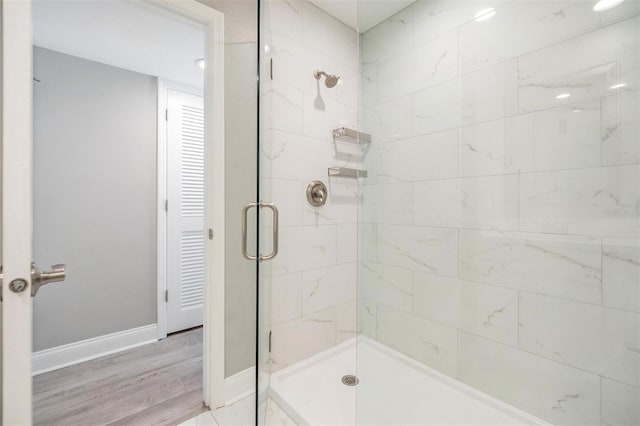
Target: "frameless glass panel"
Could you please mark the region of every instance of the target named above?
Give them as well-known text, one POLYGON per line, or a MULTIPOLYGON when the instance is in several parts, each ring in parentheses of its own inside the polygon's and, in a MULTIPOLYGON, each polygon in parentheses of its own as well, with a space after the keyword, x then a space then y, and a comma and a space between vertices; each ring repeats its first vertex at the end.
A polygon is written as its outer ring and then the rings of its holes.
POLYGON ((357 424, 364 424, 635 424, 640 423, 639 393, 640 297, 640 227, 639 70, 640 10, 638 1, 446 1, 386 2, 390 14, 375 17, 369 0, 359 0, 360 34, 360 129, 371 134, 371 148, 364 162, 369 174, 359 187, 362 204, 359 213, 359 242, 358 317, 359 323, 357 424))
MULTIPOLYGON (((279 253, 273 260, 261 263, 261 289, 269 294, 261 297, 261 358, 258 363, 265 377, 264 388, 267 395, 267 413, 301 424, 354 424, 355 388, 341 383, 342 376, 355 374, 357 181, 353 172, 359 168, 365 148, 350 140, 344 141, 334 137, 334 131, 342 128, 355 129, 357 118, 358 62, 357 31, 329 12, 305 0, 270 0, 261 2, 261 200, 274 202, 280 210, 279 253), (328 170, 337 168, 344 173, 330 175, 328 170)), ((270 213, 262 216, 261 226, 265 234, 259 243, 267 253, 271 247, 270 213)))

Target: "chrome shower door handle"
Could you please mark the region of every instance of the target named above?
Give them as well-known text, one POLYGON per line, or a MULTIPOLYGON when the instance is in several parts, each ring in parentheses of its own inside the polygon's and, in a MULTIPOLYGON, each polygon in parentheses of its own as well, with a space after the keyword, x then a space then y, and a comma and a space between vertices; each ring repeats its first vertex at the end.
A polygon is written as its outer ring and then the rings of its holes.
POLYGON ((277 207, 275 204, 268 202, 259 202, 260 208, 267 208, 271 210, 273 215, 272 219, 272 223, 273 229, 272 228, 273 238, 273 243, 272 251, 269 255, 265 256, 260 256, 260 261, 266 261, 275 258, 278 253, 279 247, 279 212, 277 207))
POLYGON ((247 222, 248 212, 252 207, 257 207, 260 203, 250 202, 243 207, 242 212, 242 253, 245 258, 249 260, 257 260, 259 257, 251 255, 248 251, 248 242, 247 237, 248 239, 247 229, 248 227, 247 222))

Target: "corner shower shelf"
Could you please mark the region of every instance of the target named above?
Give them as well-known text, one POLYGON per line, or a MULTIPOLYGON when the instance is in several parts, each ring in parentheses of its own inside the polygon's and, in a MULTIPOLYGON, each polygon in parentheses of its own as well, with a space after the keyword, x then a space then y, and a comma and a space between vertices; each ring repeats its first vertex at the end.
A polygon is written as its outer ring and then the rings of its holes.
POLYGON ((329 167, 328 170, 328 176, 340 177, 351 178, 356 178, 361 177, 365 178, 368 176, 368 172, 365 170, 361 170, 349 168, 341 167, 329 167))
POLYGON ((371 142, 371 135, 366 133, 357 131, 357 130, 341 127, 343 128, 333 129, 333 137, 334 141, 338 141, 361 145, 363 144, 367 144, 371 142))

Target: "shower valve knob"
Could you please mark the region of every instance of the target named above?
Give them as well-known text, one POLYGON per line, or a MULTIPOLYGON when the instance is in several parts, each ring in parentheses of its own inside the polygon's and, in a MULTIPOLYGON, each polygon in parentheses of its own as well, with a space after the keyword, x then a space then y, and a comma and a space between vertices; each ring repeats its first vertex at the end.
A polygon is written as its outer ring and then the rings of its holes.
POLYGON ((311 181, 307 187, 306 194, 308 202, 314 207, 318 207, 322 206, 326 204, 327 196, 328 192, 326 186, 323 182, 319 181, 311 181))

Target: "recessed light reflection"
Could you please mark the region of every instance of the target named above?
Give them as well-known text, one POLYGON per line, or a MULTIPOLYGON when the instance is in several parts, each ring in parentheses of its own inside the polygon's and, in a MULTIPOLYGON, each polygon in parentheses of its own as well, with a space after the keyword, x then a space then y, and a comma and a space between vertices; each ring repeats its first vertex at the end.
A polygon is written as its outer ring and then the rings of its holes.
POLYGON ((556 99, 565 99, 571 96, 569 93, 562 93, 564 94, 560 94, 556 96, 556 99))
POLYGON ((474 20, 478 22, 484 21, 489 19, 493 17, 496 13, 495 9, 493 8, 486 8, 477 12, 474 16, 474 20))
POLYGON ((265 45, 264 47, 264 51, 267 53, 268 53, 272 50, 271 49, 269 45, 265 45))
POLYGON ((205 62, 206 61, 202 58, 195 60, 196 67, 197 65, 200 69, 204 70, 206 65, 205 62))
POLYGON ((594 5, 593 10, 597 12, 600 12, 605 11, 611 9, 620 5, 625 0, 600 0, 594 5))
POLYGON ((578 108, 573 108, 573 112, 576 113, 582 112, 582 109, 578 108))
POLYGON ((616 89, 622 88, 628 85, 625 83, 619 83, 610 87, 609 89, 615 90, 616 89))

